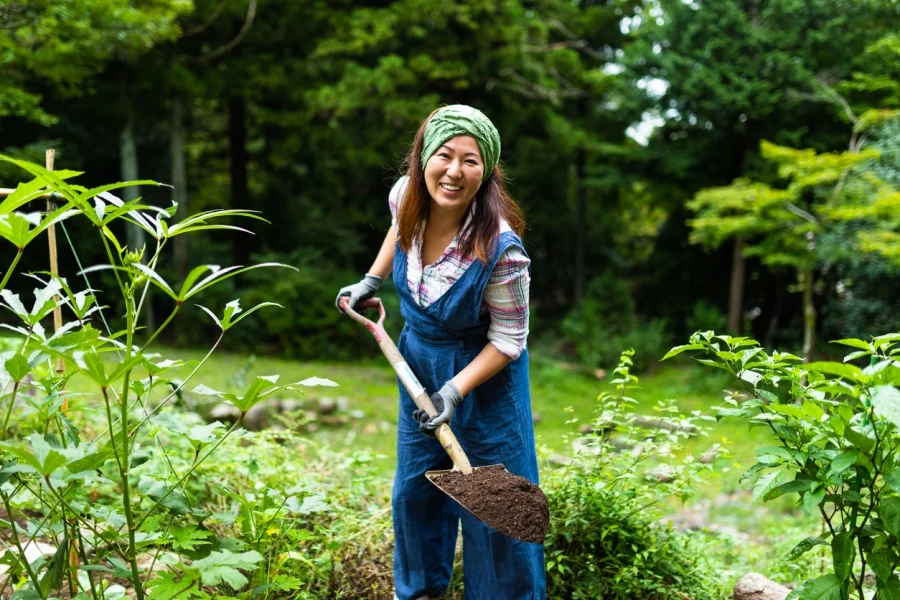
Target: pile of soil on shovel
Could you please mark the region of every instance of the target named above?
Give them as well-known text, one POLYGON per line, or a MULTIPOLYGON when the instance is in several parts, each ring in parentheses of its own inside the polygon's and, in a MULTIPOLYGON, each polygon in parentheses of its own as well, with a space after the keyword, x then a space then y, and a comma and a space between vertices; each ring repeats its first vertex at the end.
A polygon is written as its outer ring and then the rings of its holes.
POLYGON ((475 468, 470 475, 457 471, 449 471, 433 478, 435 484, 453 497, 477 518, 503 534, 521 540, 538 543, 542 543, 549 530, 549 510, 546 496, 540 488, 522 477, 511 474, 501 465, 475 468))

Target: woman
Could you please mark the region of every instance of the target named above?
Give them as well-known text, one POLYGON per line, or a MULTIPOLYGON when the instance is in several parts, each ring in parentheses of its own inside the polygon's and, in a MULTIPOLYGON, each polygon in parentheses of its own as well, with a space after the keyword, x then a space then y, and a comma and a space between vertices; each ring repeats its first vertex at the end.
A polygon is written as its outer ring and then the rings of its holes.
POLYGON ((406 175, 394 185, 389 196, 393 223, 369 272, 360 282, 341 289, 336 300, 348 295, 351 306, 374 295, 384 278, 393 271, 405 324, 397 346, 431 396, 439 415, 430 418, 417 409, 403 385, 399 385, 398 462, 392 497, 395 540, 394 563, 395 597, 400 600, 441 597, 451 577, 459 520, 462 524, 464 584, 468 600, 534 599, 546 596, 542 545, 510 539, 481 523, 427 480, 425 471, 452 468, 452 463, 432 433, 441 423, 449 423, 474 467, 502 463, 510 472, 539 483, 531 412, 526 341, 528 330, 529 261, 519 236, 525 226, 521 211, 507 193, 499 165, 500 141, 496 128, 482 112, 468 106, 454 105, 435 110, 421 125, 406 161, 406 175))

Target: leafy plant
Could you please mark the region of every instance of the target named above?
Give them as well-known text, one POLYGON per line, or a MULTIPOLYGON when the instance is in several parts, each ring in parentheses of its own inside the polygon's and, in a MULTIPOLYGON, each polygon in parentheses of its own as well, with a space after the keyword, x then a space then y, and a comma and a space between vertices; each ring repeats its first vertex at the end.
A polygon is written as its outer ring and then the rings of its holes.
POLYGON ((580 304, 569 312, 562 324, 562 332, 567 343, 573 347, 580 361, 591 368, 601 367, 610 368, 617 363, 622 348, 632 348, 636 349, 634 369, 640 371, 655 363, 656 359, 663 354, 668 345, 665 321, 657 319, 643 322, 638 319, 627 283, 610 271, 590 281, 585 297, 580 304))
MULTIPOLYGON (((263 267, 288 267, 277 262, 244 267, 197 266, 179 286, 164 280, 156 270, 167 243, 176 236, 213 230, 244 230, 221 221, 225 218, 262 218, 250 210, 212 210, 170 224, 176 208, 161 209, 143 204, 140 199, 124 202, 109 192, 130 185, 157 185, 149 181, 120 183, 89 189, 69 182, 78 172, 51 172, 36 164, 0 157, 34 175, 34 180, 19 185, 0 205, 0 235, 18 250, 0 282, 0 303, 19 323, 3 326, 15 333, 11 347, 2 350, 0 377, 0 497, 10 521, 0 523, 4 542, 15 548, 0 559, 11 568, 0 594, 13 585, 16 598, 50 598, 65 586, 73 598, 122 598, 125 590, 111 584, 112 577, 129 582, 137 598, 208 598, 204 586, 244 587, 264 557, 258 551, 230 548, 203 525, 211 514, 192 499, 191 482, 225 441, 239 431, 240 419, 230 427, 218 424, 187 426, 169 416, 168 405, 200 369, 230 329, 251 313, 275 303, 262 302, 244 311, 237 300, 228 303, 220 315, 202 306, 219 330, 219 336, 207 354, 183 381, 175 376, 186 364, 151 353, 152 344, 186 302, 202 291, 239 274, 263 267), (78 291, 64 278, 38 279, 31 307, 5 287, 26 248, 53 224, 77 215, 91 221, 110 262, 82 270, 82 276, 101 270, 112 271, 125 308, 120 331, 95 330, 92 320, 102 310, 90 286, 78 291), (154 332, 144 332, 141 322, 147 291, 152 284, 172 299, 171 313, 154 332), (124 247, 109 226, 119 219, 141 228, 156 241, 154 249, 124 247), (51 559, 24 560, 23 547, 39 538, 53 543, 57 549, 51 559), (51 194, 62 204, 48 214, 20 212, 28 203, 51 194), (41 323, 52 313, 63 308, 75 317, 49 333, 41 323), (191 448, 187 461, 170 455, 163 439, 178 438, 191 448), (188 556, 205 545, 211 550, 190 562, 188 556), (171 569, 162 575, 153 575, 157 561, 171 569), (75 386, 83 386, 86 392, 74 393, 75 386)), ((331 382, 315 378, 283 386, 273 377, 256 377, 243 393, 224 394, 201 385, 193 391, 218 395, 238 408, 242 416, 259 401, 280 390, 331 382)))
POLYGON ((698 352, 700 363, 732 373, 745 386, 742 392, 729 392, 717 416, 746 419, 751 427, 768 427, 777 437, 779 445, 757 449, 757 462, 744 475, 745 480, 758 475, 753 491, 754 500, 768 501, 788 495, 808 513, 821 515, 822 535, 814 533, 799 543, 786 559, 791 560, 820 545, 831 546, 832 571, 808 582, 790 595, 801 600, 838 600, 871 598, 867 575, 873 574, 877 600, 896 598, 900 592, 900 578, 894 573, 900 561, 900 444, 900 332, 877 336, 870 340, 844 339, 834 342, 854 349, 842 361, 802 364, 798 356, 777 352, 767 353, 753 339, 720 335, 708 330, 691 335, 690 343, 670 350, 666 358, 686 352, 698 352), (852 362, 865 359, 869 364, 861 369, 852 362))
POLYGON ((695 486, 714 470, 713 461, 727 454, 721 445, 713 444, 704 462, 685 451, 687 438, 708 433, 702 421, 713 418, 699 414, 681 415, 672 401, 655 406, 657 416, 652 423, 631 411, 639 402, 630 396, 639 379, 631 373, 633 349, 622 354, 614 373, 615 393, 602 392, 597 399, 596 416, 591 425, 595 433, 575 440, 579 451, 573 463, 551 473, 544 486, 552 514, 551 531, 546 543, 549 597, 579 599, 607 598, 624 599, 709 598, 716 584, 710 574, 703 571, 697 556, 689 550, 686 538, 657 523, 671 499, 689 499, 695 486))

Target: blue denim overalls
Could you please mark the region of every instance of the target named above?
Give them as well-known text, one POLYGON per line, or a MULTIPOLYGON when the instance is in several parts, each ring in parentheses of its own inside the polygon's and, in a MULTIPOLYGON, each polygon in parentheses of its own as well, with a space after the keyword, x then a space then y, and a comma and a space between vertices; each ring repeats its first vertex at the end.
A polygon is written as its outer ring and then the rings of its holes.
MULTIPOLYGON (((398 458, 392 498, 395 540, 394 563, 395 592, 399 600, 414 600, 422 596, 439 597, 446 591, 452 570, 459 520, 462 520, 464 585, 467 600, 533 600, 546 598, 543 545, 514 540, 484 525, 425 478, 425 471, 452 468, 452 463, 438 441, 423 435, 411 413, 417 408, 401 383, 400 388, 398 434, 398 458)), ((429 394, 436 392, 479 354, 487 343, 488 318, 479 316, 485 286, 502 252, 512 245, 523 248, 519 237, 510 231, 500 235, 492 259, 486 264, 478 260, 435 302, 424 309, 415 304, 408 289, 406 252, 396 246, 393 274, 405 323, 399 341, 399 350, 429 394)), ((511 472, 538 484, 538 474, 529 390, 528 351, 468 395, 455 411, 450 426, 474 467, 501 463, 511 472)))

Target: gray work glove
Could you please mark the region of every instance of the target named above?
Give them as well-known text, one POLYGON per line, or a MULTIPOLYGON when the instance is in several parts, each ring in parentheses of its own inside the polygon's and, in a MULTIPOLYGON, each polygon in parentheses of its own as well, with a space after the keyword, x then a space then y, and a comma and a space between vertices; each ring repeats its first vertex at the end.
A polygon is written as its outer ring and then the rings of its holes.
POLYGON ((431 400, 438 414, 432 418, 423 410, 419 409, 413 412, 413 416, 420 424, 420 430, 426 435, 430 437, 436 437, 434 432, 440 425, 445 423, 449 424, 455 408, 463 401, 463 397, 456 385, 451 381, 447 381, 440 391, 431 396, 431 400))
POLYGON ((335 305, 341 312, 340 301, 341 297, 346 296, 349 298, 349 307, 355 309, 357 303, 367 299, 372 298, 380 286, 383 282, 383 278, 379 276, 368 273, 366 273, 363 279, 357 283, 341 288, 335 300, 335 305))

